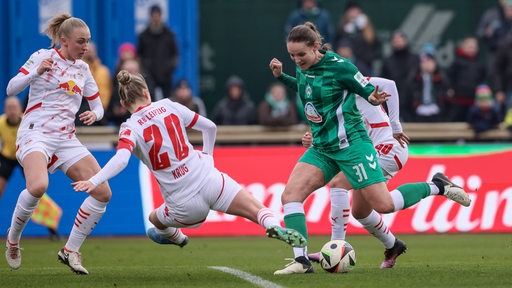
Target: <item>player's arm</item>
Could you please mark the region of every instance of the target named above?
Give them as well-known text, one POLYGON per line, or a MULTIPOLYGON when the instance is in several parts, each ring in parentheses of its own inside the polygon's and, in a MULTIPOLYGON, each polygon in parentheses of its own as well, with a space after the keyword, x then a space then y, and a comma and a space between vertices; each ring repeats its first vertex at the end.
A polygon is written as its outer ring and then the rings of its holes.
POLYGON ((117 152, 99 172, 88 180, 74 182, 70 185, 74 186, 74 190, 78 192, 83 191, 89 193, 93 190, 99 185, 103 183, 112 178, 121 172, 128 164, 131 154, 131 152, 127 149, 122 148, 117 150, 117 152))
POLYGON ((272 72, 274 77, 276 78, 288 87, 294 91, 298 90, 297 84, 297 80, 295 77, 288 75, 282 71, 282 64, 278 59, 274 58, 270 61, 269 67, 272 72))
POLYGON ((35 78, 39 76, 48 71, 50 71, 53 65, 53 59, 49 58, 45 59, 41 59, 39 52, 33 53, 23 66, 19 69, 18 74, 13 77, 8 83, 6 91, 8 96, 15 96, 22 92, 26 88, 30 85, 35 78))
POLYGON ((189 128, 202 132, 203 146, 203 152, 210 155, 213 155, 214 148, 216 137, 217 128, 216 124, 212 121, 198 114, 195 114, 194 118, 196 118, 194 125, 189 125, 189 128))

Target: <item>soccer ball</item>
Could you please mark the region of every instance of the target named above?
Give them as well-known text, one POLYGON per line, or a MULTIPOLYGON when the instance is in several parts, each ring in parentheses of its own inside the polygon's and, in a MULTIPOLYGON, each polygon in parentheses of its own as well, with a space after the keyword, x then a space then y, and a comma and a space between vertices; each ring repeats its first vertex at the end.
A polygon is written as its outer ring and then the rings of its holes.
POLYGON ((322 248, 320 252, 320 264, 322 268, 326 271, 330 273, 347 273, 355 266, 356 262, 356 256, 355 251, 351 245, 347 242, 343 240, 331 240, 325 244, 322 248))

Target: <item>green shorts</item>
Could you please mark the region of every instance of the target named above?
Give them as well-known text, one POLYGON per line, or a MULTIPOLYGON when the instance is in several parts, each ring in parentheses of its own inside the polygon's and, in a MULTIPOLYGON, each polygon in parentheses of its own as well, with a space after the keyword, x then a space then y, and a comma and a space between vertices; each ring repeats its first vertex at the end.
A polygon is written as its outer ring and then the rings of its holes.
POLYGON ((313 165, 321 169, 324 175, 325 183, 327 183, 340 172, 344 173, 354 189, 360 189, 376 183, 385 182, 386 180, 382 173, 375 150, 371 142, 359 142, 340 150, 331 152, 320 151, 313 146, 307 150, 298 161, 313 165))

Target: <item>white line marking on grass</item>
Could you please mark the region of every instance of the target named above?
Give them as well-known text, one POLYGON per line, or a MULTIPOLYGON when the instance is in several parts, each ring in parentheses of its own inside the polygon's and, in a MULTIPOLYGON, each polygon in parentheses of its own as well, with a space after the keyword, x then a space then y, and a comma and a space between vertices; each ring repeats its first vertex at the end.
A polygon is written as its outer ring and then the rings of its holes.
POLYGON ((223 272, 228 273, 247 281, 255 285, 266 288, 283 288, 283 286, 278 285, 274 283, 263 279, 259 277, 246 272, 228 267, 222 266, 208 266, 208 268, 222 271, 223 272))

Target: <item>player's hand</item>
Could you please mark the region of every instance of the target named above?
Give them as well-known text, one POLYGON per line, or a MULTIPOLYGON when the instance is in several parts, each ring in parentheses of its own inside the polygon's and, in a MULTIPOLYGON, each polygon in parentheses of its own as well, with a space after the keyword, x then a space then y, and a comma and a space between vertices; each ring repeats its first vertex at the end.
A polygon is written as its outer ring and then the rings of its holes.
POLYGON ((274 58, 273 58, 270 63, 269 65, 270 69, 272 72, 274 77, 276 78, 280 76, 281 76, 282 72, 282 64, 278 59, 274 58))
POLYGON ((96 188, 92 182, 88 181, 79 181, 71 183, 71 184, 76 192, 84 192, 89 193, 96 188))
POLYGON ((405 143, 406 144, 408 145, 410 142, 410 138, 404 133, 403 132, 399 133, 393 134, 393 137, 399 142, 402 147, 405 147, 405 143))
POLYGON ((80 121, 87 125, 92 125, 97 119, 97 117, 95 113, 91 111, 86 111, 82 113, 79 116, 80 121))
POLYGON ((302 140, 302 144, 304 148, 308 148, 312 146, 312 140, 313 142, 312 134, 309 132, 307 132, 303 135, 302 140))
POLYGON ((377 85, 372 93, 368 98, 368 100, 372 105, 377 106, 387 101, 388 99, 391 95, 384 91, 380 92, 379 93, 379 88, 377 85))
POLYGON ((47 72, 51 70, 53 65, 53 60, 52 58, 48 58, 43 60, 37 70, 37 74, 40 75, 41 75, 45 72, 47 72))

